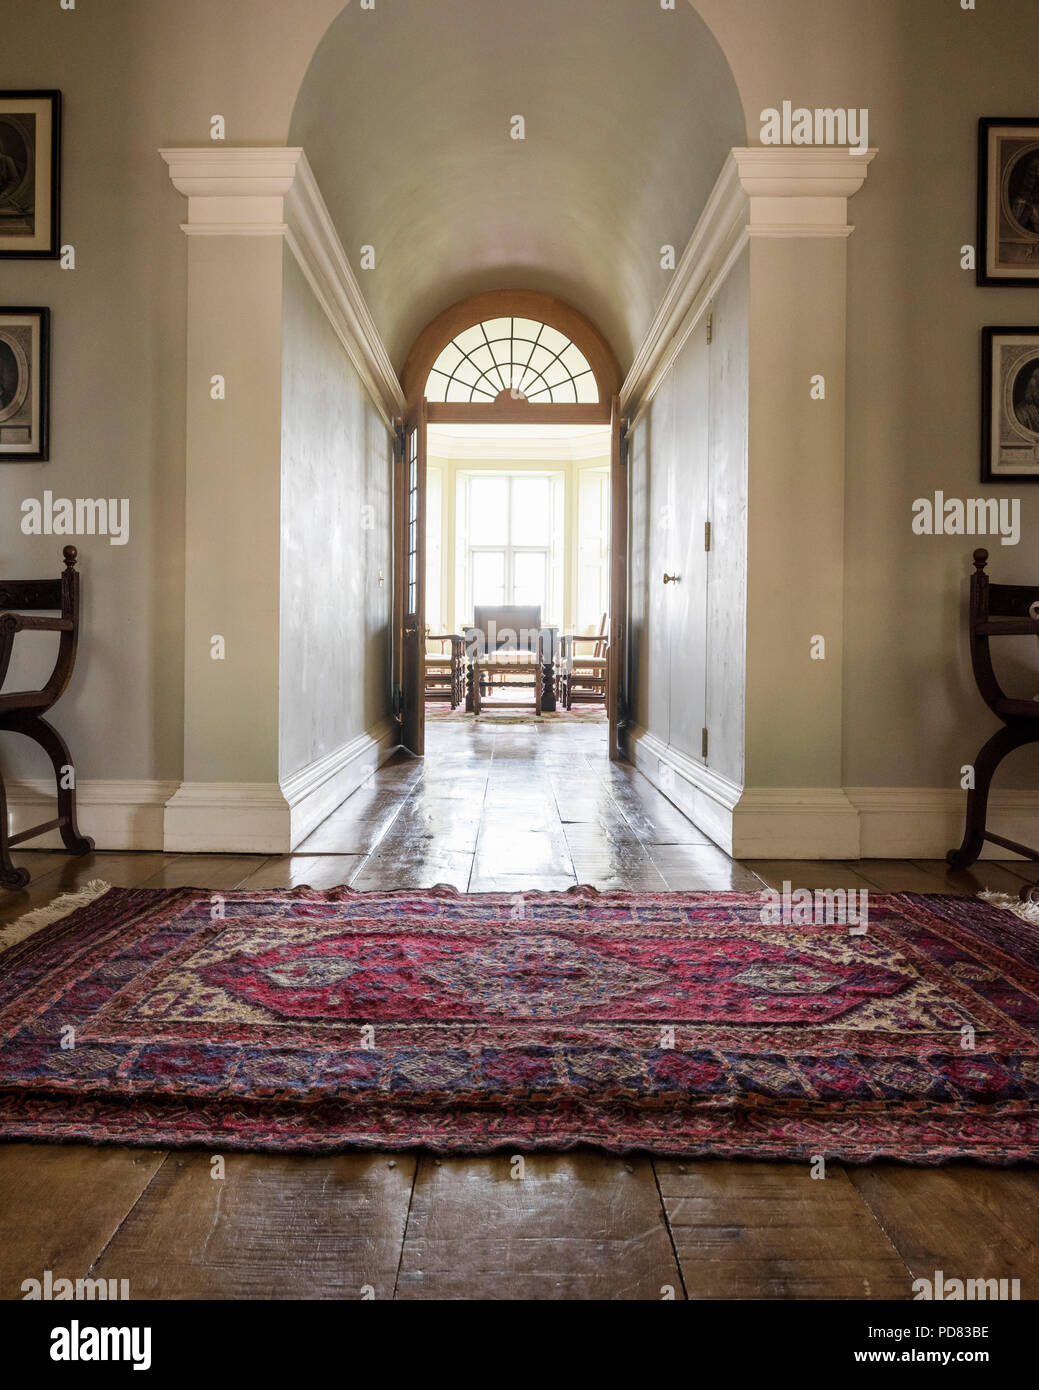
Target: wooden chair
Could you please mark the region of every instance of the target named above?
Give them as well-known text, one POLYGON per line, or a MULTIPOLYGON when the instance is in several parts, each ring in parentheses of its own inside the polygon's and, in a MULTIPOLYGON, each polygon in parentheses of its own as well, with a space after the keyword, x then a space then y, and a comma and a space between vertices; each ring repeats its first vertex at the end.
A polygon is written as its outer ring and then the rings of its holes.
POLYGON ((0 729, 20 733, 36 741, 49 756, 55 773, 58 817, 10 836, 5 785, 0 774, 0 885, 15 891, 29 883, 29 871, 13 865, 9 852, 12 847, 53 830, 59 830, 65 847, 74 855, 84 855, 94 850, 93 840, 80 834, 76 820, 75 774, 70 752, 62 736, 42 716, 56 703, 68 685, 74 668, 79 632, 79 576, 75 569, 77 550, 72 546, 64 547, 65 570, 58 579, 0 581, 0 611, 0 619, 0 729), (56 663, 45 685, 40 690, 2 692, 10 663, 15 637, 22 632, 60 632, 56 663), (60 610, 61 617, 27 616, 43 610, 60 610))
POLYGON ((465 641, 461 634, 427 635, 425 657, 425 701, 448 701, 452 710, 456 709, 465 698, 465 641))
POLYGON ((598 636, 586 636, 566 635, 561 640, 561 656, 559 668, 559 693, 566 710, 572 710, 574 701, 605 704, 607 696, 608 662, 607 615, 603 613, 598 636), (583 652, 578 649, 579 644, 593 644, 592 653, 583 652))
MULTIPOLYGON (((469 664, 469 688, 466 707, 479 717, 482 697, 495 684, 508 690, 522 689, 531 691, 536 714, 540 715, 543 709, 544 669, 546 661, 545 640, 541 625, 541 610, 539 606, 501 605, 476 607, 473 626, 465 632, 465 641, 469 664)), ((496 701, 496 708, 514 708, 529 704, 529 699, 521 701, 496 701)))
MULTIPOLYGON (((989 552, 980 548, 972 554, 975 568, 971 578, 969 622, 969 640, 974 677, 983 699, 1004 725, 985 742, 974 761, 974 787, 968 791, 964 839, 958 849, 948 851, 947 860, 952 867, 963 868, 976 862, 986 841, 1010 850, 1033 861, 1039 861, 1039 852, 986 829, 988 798, 993 775, 1006 754, 1039 739, 1039 700, 1011 698, 1003 691, 995 675, 989 645, 991 637, 1039 635, 1039 604, 1039 585, 993 585, 985 572, 989 552)), ((1037 890, 1027 887, 1022 892, 1023 899, 1036 894, 1037 890)))

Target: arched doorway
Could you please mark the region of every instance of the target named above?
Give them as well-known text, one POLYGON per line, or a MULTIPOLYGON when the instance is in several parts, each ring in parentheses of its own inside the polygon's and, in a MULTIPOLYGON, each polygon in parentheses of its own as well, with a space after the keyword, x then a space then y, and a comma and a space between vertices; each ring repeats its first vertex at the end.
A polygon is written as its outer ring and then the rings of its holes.
MULTIPOLYGON (((619 409, 620 367, 608 343, 590 321, 565 302, 534 290, 490 291, 462 300, 441 313, 422 331, 408 355, 401 376, 408 409, 398 433, 395 481, 394 665, 395 693, 404 746, 417 754, 424 753, 425 698, 427 469, 430 426, 600 426, 609 428, 609 551, 606 700, 611 758, 621 757, 626 704, 627 492, 624 459, 624 428, 619 409)), ((553 672, 559 649, 554 630, 545 647, 542 702, 547 710, 554 710, 553 672)))

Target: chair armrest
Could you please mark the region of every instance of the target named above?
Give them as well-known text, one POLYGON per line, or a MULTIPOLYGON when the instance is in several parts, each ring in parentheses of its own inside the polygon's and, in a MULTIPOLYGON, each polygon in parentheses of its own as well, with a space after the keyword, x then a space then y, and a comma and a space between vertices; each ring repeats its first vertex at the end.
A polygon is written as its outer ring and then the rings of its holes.
MULTIPOLYGON (((25 630, 32 631, 52 631, 65 632, 74 630, 74 622, 67 618, 49 618, 33 616, 14 612, 2 612, 0 616, 0 689, 2 687, 7 675, 13 650, 14 640, 18 632, 25 630)), ((59 664, 61 657, 61 649, 59 649, 59 664)))
POLYGON ((0 615, 0 628, 13 634, 23 630, 48 631, 72 631, 74 626, 72 619, 39 617, 18 613, 6 612, 0 615))

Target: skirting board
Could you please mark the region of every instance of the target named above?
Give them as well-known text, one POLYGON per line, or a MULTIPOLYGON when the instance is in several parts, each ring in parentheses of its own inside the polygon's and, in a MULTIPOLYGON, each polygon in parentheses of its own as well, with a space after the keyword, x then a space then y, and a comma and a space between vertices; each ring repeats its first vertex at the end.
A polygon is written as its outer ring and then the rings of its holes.
POLYGON ((395 724, 390 720, 277 783, 182 783, 166 806, 164 849, 168 852, 225 852, 275 854, 289 853, 384 762, 398 741, 395 724))
MULTIPOLYGON (((961 790, 945 788, 743 788, 639 727, 629 733, 630 755, 636 767, 725 851, 740 859, 941 859, 962 840, 966 797, 961 790)), ((1039 792, 1028 790, 994 790, 990 797, 989 828, 1021 843, 1039 846, 1039 792)), ((986 845, 981 858, 1003 860, 1019 858, 998 846, 986 845)))
POLYGON ((282 789, 291 811, 291 845, 294 849, 356 790, 369 779, 399 744, 399 726, 390 718, 379 726, 282 781, 282 789))
MULTIPOLYGON (((180 785, 177 781, 113 780, 84 780, 77 785, 77 818, 81 832, 94 839, 97 849, 114 851, 133 850, 161 851, 163 847, 164 806, 180 785)), ((8 804, 12 834, 34 825, 54 818, 57 814, 54 779, 26 779, 7 783, 8 804)), ((19 847, 29 850, 64 848, 58 832, 50 832, 19 847)))
MULTIPOLYGON (((947 851, 960 845, 964 831, 966 793, 954 788, 846 788, 846 795, 859 812, 861 858, 944 858, 947 851)), ((1039 848, 1039 792, 1031 790, 995 789, 989 795, 988 829, 1020 843, 1039 848)), ((981 858, 987 860, 1017 860, 1021 858, 1000 847, 986 843, 981 858)))

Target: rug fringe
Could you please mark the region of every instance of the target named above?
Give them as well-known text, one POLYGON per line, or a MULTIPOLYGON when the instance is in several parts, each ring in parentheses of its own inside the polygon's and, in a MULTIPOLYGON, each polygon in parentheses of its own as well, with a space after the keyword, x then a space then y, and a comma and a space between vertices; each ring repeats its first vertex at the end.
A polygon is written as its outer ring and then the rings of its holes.
POLYGON ((0 952, 26 939, 37 931, 63 918, 79 908, 87 906, 110 889, 111 885, 107 881, 96 879, 91 881, 83 888, 60 895, 49 903, 23 915, 5 928, 0 929, 0 952))
POLYGON ((1011 912, 1023 920, 1035 924, 1039 924, 1039 902, 1031 901, 1023 901, 1008 894, 990 890, 981 890, 977 896, 994 906, 1011 912))

